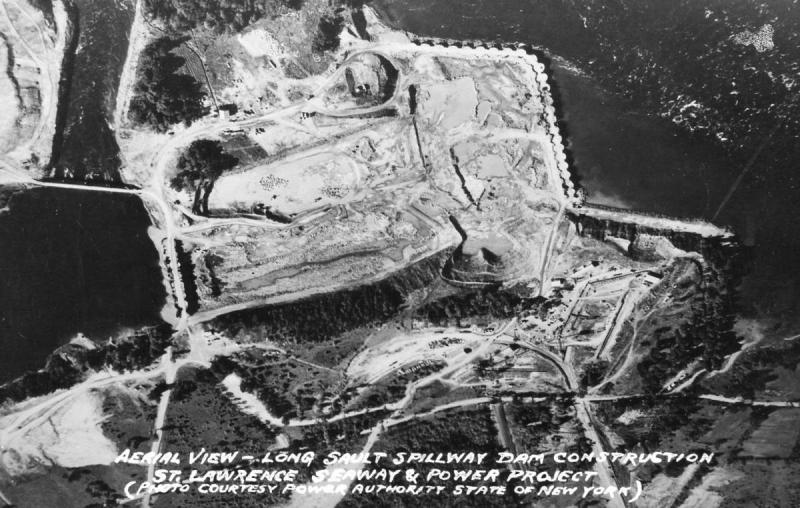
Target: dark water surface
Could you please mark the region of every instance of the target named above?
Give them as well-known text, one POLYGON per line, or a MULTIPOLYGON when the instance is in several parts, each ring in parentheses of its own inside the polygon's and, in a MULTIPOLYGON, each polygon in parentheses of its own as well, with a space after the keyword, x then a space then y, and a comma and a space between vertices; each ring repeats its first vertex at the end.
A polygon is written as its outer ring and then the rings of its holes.
POLYGON ((149 218, 138 197, 98 192, 39 188, 21 191, 0 187, 0 209, 7 207, 0 215, 0 382, 13 378, 27 370, 41 368, 48 354, 81 331, 97 341, 115 335, 123 328, 160 323, 159 313, 165 302, 157 252, 147 235, 149 218))
POLYGON ((67 75, 59 106, 59 124, 61 137, 56 139, 53 164, 55 177, 82 179, 89 177, 118 181, 120 162, 118 145, 111 127, 120 77, 127 54, 130 30, 134 16, 134 0, 74 0, 72 4, 72 19, 76 32, 73 53, 67 57, 67 75))
MULTIPOLYGON (((447 0, 376 0, 371 3, 390 24, 420 35, 467 40, 496 40, 529 43, 541 48, 550 60, 550 71, 573 161, 573 167, 590 201, 675 215, 711 218, 763 137, 757 130, 754 143, 737 156, 728 155, 713 140, 688 133, 644 107, 604 91, 593 78, 566 64, 564 59, 573 60, 597 51, 595 39, 576 15, 557 0, 468 0, 455 4, 447 0)), ((752 315, 777 318, 796 327, 800 326, 800 280, 794 268, 800 258, 800 223, 793 218, 800 215, 800 181, 796 164, 784 162, 765 162, 765 156, 756 159, 716 222, 734 227, 746 245, 754 247, 754 269, 741 286, 743 310, 752 315)), ((768 146, 765 155, 777 145, 788 146, 791 133, 780 132, 768 146)), ((664 60, 675 54, 674 48, 662 47, 664 60)), ((651 34, 666 41, 664 34, 651 34)))
MULTIPOLYGON (((165 298, 157 254, 147 235, 150 220, 137 197, 98 192, 51 189, 14 190, 0 188, 0 226, 0 382, 16 377, 28 370, 41 368, 48 354, 80 332, 97 341, 122 332, 126 329, 158 323, 165 298)), ((75 34, 73 45, 65 58, 65 73, 59 105, 58 126, 52 161, 55 178, 119 180, 119 149, 111 125, 120 75, 127 53, 129 32, 134 13, 132 0, 76 0, 70 4, 70 17, 75 34)))
MULTIPOLYGON (((552 77, 557 82, 574 169, 592 202, 681 216, 712 218, 750 159, 732 159, 715 144, 681 131, 667 120, 631 110, 626 102, 601 90, 589 80, 555 64, 552 77)), ((761 165, 757 158, 715 221, 719 224, 731 226, 746 246, 753 248, 753 265, 741 288, 741 302, 745 315, 775 318, 786 327, 785 334, 800 329, 800 280, 794 268, 800 258, 800 223, 794 220, 800 213, 800 195, 792 166, 761 165)))

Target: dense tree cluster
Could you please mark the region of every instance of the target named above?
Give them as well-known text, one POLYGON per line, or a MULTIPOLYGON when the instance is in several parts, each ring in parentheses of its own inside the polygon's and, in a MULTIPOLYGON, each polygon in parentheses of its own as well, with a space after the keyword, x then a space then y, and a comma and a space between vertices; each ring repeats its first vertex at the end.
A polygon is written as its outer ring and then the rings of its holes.
POLYGON ((344 18, 338 14, 324 15, 319 22, 318 29, 312 41, 312 50, 316 53, 323 53, 327 51, 333 51, 338 49, 340 43, 339 36, 342 30, 344 22, 344 18))
MULTIPOLYGON (((175 250, 181 277, 181 282, 183 283, 186 303, 186 312, 193 315, 199 308, 199 298, 194 270, 194 264, 191 258, 191 249, 186 249, 182 240, 175 240, 175 250)), ((176 310, 181 313, 183 310, 176 303, 176 310)))
POLYGON ((609 362, 605 360, 599 359, 597 360, 592 360, 584 365, 580 381, 581 388, 584 390, 595 385, 600 383, 603 379, 607 372, 609 367, 609 362))
MULTIPOLYGON (((634 224, 599 219, 582 215, 574 218, 581 224, 584 235, 600 239, 610 236, 616 236, 634 241, 640 233, 666 237, 673 245, 684 250, 700 252, 704 259, 703 263, 686 259, 677 262, 668 269, 661 283, 651 293, 650 300, 666 291, 670 292, 672 303, 684 309, 677 317, 669 315, 670 309, 666 307, 656 311, 652 317, 663 322, 665 326, 653 326, 648 335, 648 352, 636 366, 648 393, 656 393, 662 390, 664 383, 694 359, 700 358, 709 372, 720 367, 725 357, 739 348, 739 341, 732 329, 737 305, 737 287, 748 267, 746 257, 740 245, 728 245, 718 240, 705 238, 697 234, 654 229, 634 224)), ((628 334, 632 328, 626 323, 628 334)))
POLYGON ((702 401, 692 394, 681 393, 668 397, 634 399, 597 404, 597 415, 602 421, 611 422, 615 433, 623 440, 624 444, 622 448, 626 450, 641 446, 648 450, 662 450, 664 442, 670 440, 677 430, 683 427, 687 437, 691 435, 699 437, 707 431, 711 424, 701 410, 702 401), (627 410, 638 410, 648 415, 646 420, 622 424, 616 419, 627 410))
POLYGON ((310 417, 318 403, 331 397, 341 379, 336 375, 295 361, 285 354, 258 354, 254 352, 246 352, 232 358, 234 371, 241 379, 241 390, 256 394, 274 416, 285 419, 310 417))
POLYGON ((421 307, 415 313, 415 317, 425 320, 437 326, 458 326, 475 324, 482 325, 497 319, 511 318, 526 310, 530 309, 537 304, 533 299, 527 298, 513 288, 501 289, 494 287, 480 290, 470 290, 432 301, 421 307))
POLYGON ((226 171, 234 167, 238 162, 237 158, 225 152, 220 141, 202 139, 193 141, 181 155, 178 161, 176 174, 171 180, 170 185, 177 190, 187 190, 195 193, 193 208, 194 213, 208 214, 208 197, 214 182, 226 171))
POLYGON ((226 31, 240 31, 260 19, 275 15, 284 7, 296 10, 301 9, 305 0, 146 0, 146 9, 151 16, 160 20, 172 29, 178 31, 184 31, 199 27, 203 27, 221 32, 226 31))
POLYGON ((668 272, 659 287, 668 290, 672 305, 657 309, 653 315, 654 323, 652 332, 648 334, 649 351, 636 366, 647 393, 661 392, 665 383, 693 360, 700 359, 709 372, 721 367, 724 357, 739 349, 739 341, 732 329, 734 320, 734 307, 732 277, 726 275, 722 267, 685 259, 676 263, 668 272), (676 316, 676 309, 680 309, 680 314, 676 316))
POLYGON ((159 132, 165 132, 174 124, 182 123, 189 124, 202 116, 205 112, 203 101, 205 94, 200 84, 190 75, 175 73, 184 63, 184 59, 170 52, 183 41, 163 37, 148 44, 141 54, 134 93, 130 105, 129 116, 131 120, 139 124, 147 125, 159 132))
MULTIPOLYGON (((393 454, 400 452, 423 450, 429 453, 455 453, 462 452, 487 453, 493 458, 501 449, 497 441, 497 430, 488 407, 475 408, 436 414, 432 417, 392 427, 383 434, 372 450, 393 454)), ((434 483, 446 487, 442 493, 402 494, 347 494, 338 505, 343 508, 411 507, 447 506, 491 508, 496 507, 520 506, 521 498, 512 491, 516 481, 510 481, 505 495, 455 495, 453 490, 458 480, 441 480, 434 483)), ((415 469, 423 479, 436 465, 420 464, 415 469)), ((486 467, 477 464, 461 463, 458 469, 480 469, 486 467)), ((393 484, 400 485, 408 484, 401 473, 393 484)), ((404 465, 384 464, 389 469, 405 469, 404 465)), ((373 482, 361 481, 365 485, 373 482)))
POLYGON ((411 293, 428 285, 439 278, 440 270, 450 252, 442 251, 416 263, 400 272, 380 281, 352 289, 318 295, 294 302, 267 306, 262 308, 235 312, 220 316, 213 321, 213 327, 241 341, 260 341, 264 337, 269 337, 278 342, 321 342, 335 337, 355 328, 385 321, 397 315, 411 293), (303 320, 296 317, 303 316, 303 320))
POLYGON ((63 346, 52 353, 43 369, 28 373, 0 387, 0 402, 9 401, 20 401, 29 397, 40 396, 58 389, 68 388, 81 381, 89 371, 107 368, 118 371, 127 371, 140 369, 150 365, 155 359, 164 354, 171 338, 171 329, 167 324, 150 328, 145 328, 128 337, 114 342, 101 345, 91 350, 70 344, 63 346))
POLYGON ((766 389, 768 384, 779 379, 781 367, 784 371, 797 371, 800 364, 800 341, 795 340, 770 345, 766 347, 753 348, 745 352, 732 366, 727 376, 717 376, 711 385, 714 391, 729 396, 742 396, 749 399, 757 398, 766 389))
POLYGON ((441 269, 452 251, 446 250, 431 256, 383 280, 351 289, 318 295, 297 301, 230 313, 216 318, 212 324, 214 328, 244 342, 257 341, 266 336, 280 342, 296 343, 329 341, 358 328, 380 324, 402 315, 425 321, 435 325, 486 324, 497 319, 509 318, 538 304, 535 300, 526 298, 513 288, 460 291, 453 295, 432 299, 417 309, 406 309, 409 296, 414 292, 431 285, 440 278, 441 269))
POLYGON ((575 418, 572 398, 568 397, 550 399, 543 402, 533 403, 516 400, 505 405, 505 412, 514 436, 515 443, 519 450, 523 450, 528 453, 538 453, 547 451, 548 439, 551 435, 558 433, 562 426, 575 418))
MULTIPOLYGON (((174 387, 179 393, 173 393, 164 424, 164 449, 179 453, 183 458, 202 449, 228 452, 237 451, 257 454, 265 450, 274 442, 277 435, 276 429, 239 409, 220 384, 228 366, 216 364, 212 369, 183 368, 179 371, 174 387)), ((194 488, 185 493, 159 496, 153 504, 154 508, 170 508, 176 506, 234 506, 246 508, 253 508, 273 505, 288 498, 279 492, 247 495, 245 494, 232 498, 229 493, 213 493, 201 494, 194 488)), ((197 462, 190 466, 202 474, 220 466, 197 462)))
POLYGON ((52 0, 28 0, 31 5, 35 8, 41 11, 43 15, 48 22, 53 23, 54 19, 52 0))

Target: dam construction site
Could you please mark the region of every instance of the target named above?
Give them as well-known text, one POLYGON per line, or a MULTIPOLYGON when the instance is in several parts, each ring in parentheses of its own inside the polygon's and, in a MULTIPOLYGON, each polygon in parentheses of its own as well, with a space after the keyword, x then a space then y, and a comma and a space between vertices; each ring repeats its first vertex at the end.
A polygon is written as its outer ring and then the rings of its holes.
MULTIPOLYGON (((6 2, 0 11, 0 44, 30 51, 15 61, 0 90, 38 81, 15 95, 37 103, 15 109, 21 121, 0 123, 0 174, 26 184, 136 195, 142 201, 152 224, 147 233, 157 252, 167 298, 161 314, 165 324, 119 342, 79 338, 55 351, 44 369, 0 387, 0 494, 12 502, 32 495, 39 485, 89 485, 79 502, 118 501, 149 507, 194 506, 225 499, 223 494, 139 492, 122 501, 125 482, 155 482, 155 464, 113 464, 121 450, 188 455, 200 449, 303 452, 388 452, 418 447, 430 452, 603 453, 674 435, 651 401, 663 396, 671 404, 686 404, 739 348, 732 311, 745 260, 734 232, 699 219, 675 218, 587 203, 572 171, 544 56, 525 45, 421 38, 386 26, 368 6, 347 18, 325 1, 309 0, 302 11, 283 7, 247 26, 215 32, 200 23, 184 38, 164 42, 162 27, 175 27, 147 2, 138 2, 111 119, 124 186, 60 180, 37 181, 37 162, 48 160, 54 82, 64 45, 58 2, 51 21, 23 21, 27 2, 6 2), (150 111, 145 78, 172 69, 202 97, 192 118, 169 123, 150 111), (333 44, 309 32, 339 14, 333 44), (28 24, 51 27, 34 47, 28 24), (605 406, 613 402, 626 409, 620 415, 605 406), (22 132, 40 134, 21 145, 22 132)), ((627 465, 594 462, 585 484, 603 507, 633 506, 620 492, 640 480, 645 496, 664 491, 679 496, 698 468, 687 465, 683 484, 666 485, 675 473, 649 464, 627 465)), ((333 494, 267 494, 251 498, 254 506, 355 506, 352 491, 333 494)), ((504 500, 517 503, 539 500, 535 489, 523 489, 504 500)), ((730 401, 704 398, 709 415, 730 401)), ((311 470, 299 475, 298 486, 312 485, 311 470)), ((567 495, 556 506, 573 506, 581 496, 567 495)), ((676 446, 705 447, 688 437, 676 446)), ((215 470, 204 464, 192 475, 215 470)), ((358 502, 379 503, 366 495, 358 502)))

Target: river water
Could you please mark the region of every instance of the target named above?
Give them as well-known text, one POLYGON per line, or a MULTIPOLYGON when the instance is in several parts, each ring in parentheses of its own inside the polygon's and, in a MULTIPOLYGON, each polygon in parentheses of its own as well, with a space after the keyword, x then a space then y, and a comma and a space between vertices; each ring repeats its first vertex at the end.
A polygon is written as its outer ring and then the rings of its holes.
POLYGON ((80 332, 96 340, 102 340, 132 328, 159 323, 161 310, 165 301, 158 255, 147 233, 149 218, 138 197, 98 192, 37 188, 22 191, 0 187, 0 231, 0 381, 11 379, 27 370, 40 368, 50 352, 80 332))
POLYGON ((59 130, 61 136, 56 140, 53 161, 54 170, 53 175, 58 178, 72 178, 80 180, 89 178, 119 181, 119 149, 111 124, 120 77, 127 53, 130 28, 134 17, 134 0, 73 0, 74 19, 77 23, 77 35, 72 55, 67 59, 70 78, 66 80, 59 106, 59 130))
MULTIPOLYGON (((22 191, 18 188, 0 187, 0 383, 13 378, 28 370, 41 368, 50 352, 80 332, 98 341, 123 333, 125 329, 160 323, 160 312, 166 301, 157 252, 146 233, 151 221, 138 197, 98 192, 40 188, 22 191)), ((72 5, 77 36, 66 66, 69 74, 60 100, 59 128, 63 135, 56 139, 53 156, 54 176, 60 178, 118 180, 119 150, 110 124, 121 70, 127 53, 128 35, 134 12, 132 0, 75 0, 72 5)))

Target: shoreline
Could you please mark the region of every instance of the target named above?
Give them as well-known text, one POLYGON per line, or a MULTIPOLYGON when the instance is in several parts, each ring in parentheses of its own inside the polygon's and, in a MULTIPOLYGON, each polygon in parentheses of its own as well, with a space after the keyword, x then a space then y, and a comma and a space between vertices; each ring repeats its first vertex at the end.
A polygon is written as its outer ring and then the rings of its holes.
POLYGON ((139 56, 149 37, 149 31, 146 26, 143 9, 143 0, 136 0, 134 17, 129 34, 128 48, 117 88, 115 100, 115 107, 111 127, 118 136, 119 130, 124 127, 127 122, 127 115, 133 89, 136 83, 136 76, 138 69, 139 56))

